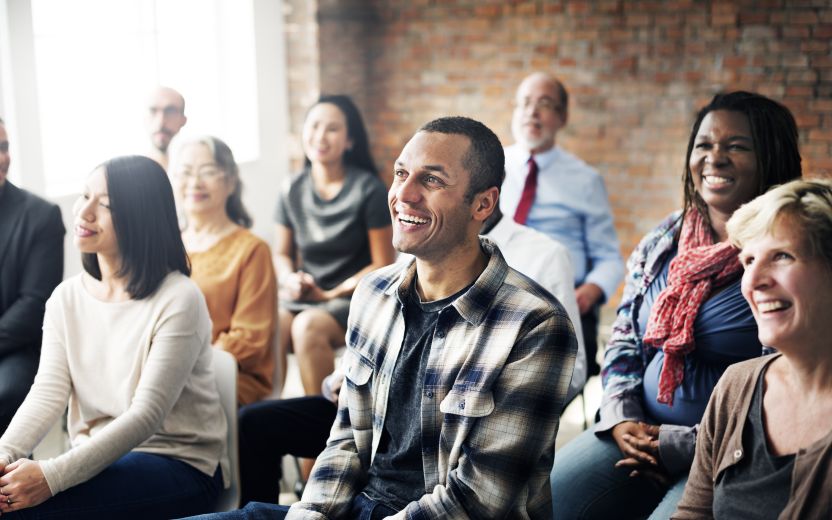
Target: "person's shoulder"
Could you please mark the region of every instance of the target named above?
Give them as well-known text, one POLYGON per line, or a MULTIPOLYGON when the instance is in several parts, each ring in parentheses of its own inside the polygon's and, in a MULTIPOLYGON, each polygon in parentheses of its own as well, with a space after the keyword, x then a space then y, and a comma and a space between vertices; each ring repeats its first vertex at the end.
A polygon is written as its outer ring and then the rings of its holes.
POLYGON ((25 189, 18 188, 23 196, 26 200, 26 204, 31 207, 40 210, 47 211, 57 209, 57 205, 25 189))
POLYGON ((723 374, 722 379, 725 379, 726 384, 732 384, 753 377, 754 373, 760 372, 764 367, 778 358, 781 354, 769 354, 771 355, 762 356, 746 360, 732 364, 727 368, 723 374))
POLYGON ((309 183, 310 176, 308 168, 304 168, 287 176, 281 184, 281 192, 285 194, 293 193, 302 188, 309 183))
POLYGON ((178 271, 172 271, 166 275, 155 292, 148 298, 152 301, 154 300, 164 304, 178 302, 186 306, 197 304, 204 299, 201 291, 196 283, 189 277, 178 271))
POLYGON ((654 229, 669 229, 674 227, 681 222, 682 213, 682 209, 677 209, 668 214, 654 229))
POLYGON ((558 241, 542 232, 527 226, 519 224, 513 221, 510 221, 512 231, 513 239, 525 245, 534 245, 534 249, 541 254, 552 255, 569 255, 568 249, 558 241))
POLYGON ((269 250, 268 243, 249 229, 241 227, 233 232, 233 243, 237 244, 237 246, 246 251, 255 251, 261 249, 269 250))
POLYGON ((637 248, 640 249, 650 248, 660 240, 667 235, 674 234, 681 224, 681 210, 675 210, 663 219, 642 237, 637 248))
POLYGON ((362 277, 358 286, 364 289, 369 289, 375 292, 385 292, 394 284, 399 281, 404 271, 406 271, 410 265, 410 262, 397 261, 392 264, 382 267, 371 272, 362 277))
POLYGON ((779 358, 781 354, 771 354, 764 356, 750 359, 730 365, 725 371, 718 382, 716 393, 724 398, 729 399, 753 390, 760 374, 764 369, 779 358))
POLYGON ((565 310, 557 299, 546 289, 534 280, 509 265, 508 271, 495 301, 501 301, 531 312, 547 314, 555 314, 560 313, 566 315, 565 310))
POLYGON ((491 258, 484 274, 476 284, 482 289, 474 293, 479 301, 477 305, 487 307, 494 318, 499 320, 506 319, 513 321, 529 321, 539 323, 548 320, 563 321, 567 316, 565 308, 550 292, 534 280, 508 265, 499 249, 494 242, 485 242, 486 250, 491 249, 491 258))
POLYGON ((350 166, 348 169, 348 174, 353 177, 354 181, 352 185, 363 191, 370 191, 380 189, 384 190, 386 192, 387 188, 379 175, 361 168, 350 166))
POLYGON ((75 275, 69 277, 60 282, 53 291, 46 302, 46 306, 47 312, 57 312, 64 313, 69 310, 79 309, 83 306, 84 302, 93 301, 84 288, 82 278, 88 275, 83 271, 75 275))
POLYGON ((561 167, 569 167, 570 169, 577 170, 593 179, 600 178, 602 177, 596 168, 590 165, 584 160, 575 154, 557 145, 556 149, 558 156, 557 160, 561 165, 561 167))
POLYGON ((86 275, 83 271, 75 275, 69 277, 60 282, 53 291, 50 297, 50 300, 65 300, 79 294, 79 292, 84 290, 82 283, 82 278, 86 275))
POLYGON ((29 216, 45 219, 55 216, 60 220, 60 209, 58 205, 43 198, 27 190, 20 188, 8 183, 6 189, 15 191, 22 201, 24 210, 29 216))

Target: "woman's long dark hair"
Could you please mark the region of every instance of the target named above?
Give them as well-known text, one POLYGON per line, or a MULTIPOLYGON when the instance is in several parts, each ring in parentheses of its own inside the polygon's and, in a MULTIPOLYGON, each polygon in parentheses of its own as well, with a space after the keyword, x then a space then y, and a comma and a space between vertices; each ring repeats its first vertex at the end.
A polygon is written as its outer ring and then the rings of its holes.
MULTIPOLYGON (((317 101, 310 109, 322 103, 328 103, 334 105, 344 114, 347 124, 347 136, 352 142, 352 147, 344 152, 343 161, 345 165, 355 167, 379 175, 371 154, 368 135, 360 112, 350 97, 345 95, 321 95, 317 101)), ((304 163, 307 168, 312 165, 307 156, 304 163)))
MULTIPOLYGON (((165 172, 160 165, 151 159, 141 156, 127 156, 111 159, 98 167, 103 168, 106 180, 112 220, 122 264, 115 276, 128 277, 127 291, 133 299, 143 299, 153 294, 171 271, 179 271, 186 276, 190 276, 190 267, 179 229, 172 188, 165 172)), ((98 280, 102 279, 97 255, 93 253, 82 253, 82 264, 86 272, 98 280)))
POLYGON ((697 134, 703 120, 711 112, 718 110, 726 110, 744 114, 748 120, 756 156, 758 185, 755 197, 764 193, 771 187, 801 177, 802 173, 798 141, 798 132, 795 120, 788 108, 781 104, 759 94, 743 91, 736 91, 729 93, 721 93, 714 96, 710 103, 700 110, 693 125, 688 144, 683 175, 684 191, 684 215, 695 207, 710 225, 706 203, 696 191, 689 163, 694 147, 697 134))

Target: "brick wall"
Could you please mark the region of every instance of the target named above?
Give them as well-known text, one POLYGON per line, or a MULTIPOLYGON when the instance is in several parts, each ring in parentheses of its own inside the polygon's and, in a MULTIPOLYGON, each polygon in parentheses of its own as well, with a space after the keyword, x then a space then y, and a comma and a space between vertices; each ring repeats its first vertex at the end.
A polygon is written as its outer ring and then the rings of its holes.
MULTIPOLYGON (((385 173, 416 128, 431 118, 452 114, 470 115, 489 125, 507 145, 512 142, 510 130, 511 102, 517 83, 532 70, 548 70, 562 78, 571 94, 570 121, 557 140, 600 170, 607 184, 624 255, 628 255, 639 238, 667 213, 681 205, 680 180, 687 136, 696 110, 718 90, 752 89, 785 103, 797 116, 806 173, 832 176, 832 7, 829 0, 696 1, 692 0, 645 1, 399 0, 319 0, 314 8, 317 19, 305 28, 317 38, 319 63, 303 62, 296 71, 290 42, 290 93, 293 104, 302 98, 293 92, 301 69, 320 79, 319 87, 326 92, 342 91, 354 95, 368 123, 376 160, 385 173)), ((310 4, 292 1, 299 8, 310 4)))

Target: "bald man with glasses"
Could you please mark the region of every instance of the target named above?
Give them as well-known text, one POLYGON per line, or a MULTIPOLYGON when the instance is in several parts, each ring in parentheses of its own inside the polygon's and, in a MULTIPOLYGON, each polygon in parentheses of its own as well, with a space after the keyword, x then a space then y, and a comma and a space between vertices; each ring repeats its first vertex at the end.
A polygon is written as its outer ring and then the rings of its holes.
POLYGON ((558 79, 546 73, 536 72, 525 78, 517 89, 511 128, 516 143, 505 149, 506 175, 500 198, 500 209, 516 221, 544 233, 569 249, 575 276, 575 294, 581 316, 588 366, 588 375, 598 374, 600 370, 596 357, 599 307, 615 292, 624 275, 624 266, 603 179, 596 170, 574 155, 556 145, 556 135, 568 122, 568 91, 558 79))

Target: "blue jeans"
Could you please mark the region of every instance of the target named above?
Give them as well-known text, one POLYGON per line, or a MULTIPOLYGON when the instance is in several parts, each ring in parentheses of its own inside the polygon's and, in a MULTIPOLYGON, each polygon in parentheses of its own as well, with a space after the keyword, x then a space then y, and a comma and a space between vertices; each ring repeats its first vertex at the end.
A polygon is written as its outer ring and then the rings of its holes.
POLYGON ((3 520, 84 518, 89 519, 167 519, 212 511, 223 484, 222 473, 219 467, 212 477, 183 462, 170 457, 138 452, 130 452, 89 480, 57 494, 38 506, 3 515, 3 520))
POLYGON ((681 498, 688 475, 677 478, 668 490, 643 477, 629 478, 630 469, 615 468, 614 464, 623 457, 617 445, 610 435, 596 436, 592 430, 587 430, 566 445, 556 453, 551 479, 554 518, 561 520, 582 519, 635 518, 668 519, 676 509, 676 505, 681 498))
MULTIPOLYGON (((201 515, 189 520, 283 520, 288 513, 289 507, 267 503, 249 502, 244 508, 230 512, 201 515)), ((381 503, 373 501, 362 493, 358 493, 352 502, 348 518, 356 520, 376 520, 395 515, 397 511, 381 503)))

